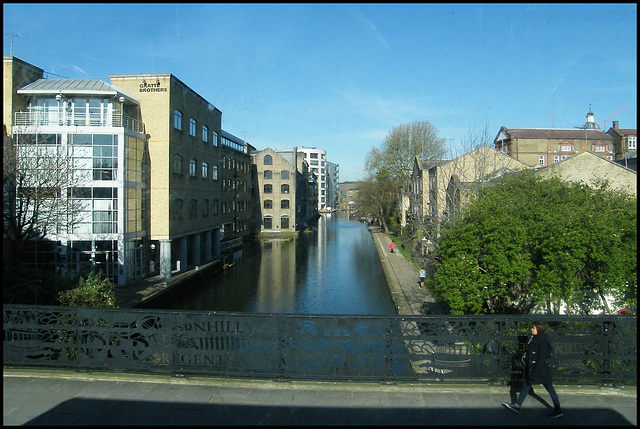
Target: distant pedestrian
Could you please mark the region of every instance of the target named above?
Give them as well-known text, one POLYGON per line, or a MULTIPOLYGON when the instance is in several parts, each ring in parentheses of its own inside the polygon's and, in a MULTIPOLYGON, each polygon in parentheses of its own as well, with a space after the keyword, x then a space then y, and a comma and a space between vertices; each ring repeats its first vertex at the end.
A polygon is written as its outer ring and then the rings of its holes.
POLYGON ((419 275, 420 279, 420 284, 421 288, 424 288, 424 280, 426 276, 426 272, 424 269, 420 269, 419 275))
POLYGON ((552 375, 549 360, 551 356, 551 345, 549 340, 545 333, 546 328, 544 324, 539 322, 535 322, 531 329, 532 336, 527 345, 525 354, 523 360, 525 365, 523 373, 524 377, 524 383, 518 399, 516 403, 507 403, 501 404, 506 408, 516 413, 518 413, 533 384, 542 384, 550 395, 555 409, 548 416, 555 419, 563 416, 558 396, 552 384, 552 375))
POLYGON ((395 253, 394 251, 396 246, 394 242, 395 241, 391 241, 390 246, 389 244, 390 250, 391 253, 395 253))

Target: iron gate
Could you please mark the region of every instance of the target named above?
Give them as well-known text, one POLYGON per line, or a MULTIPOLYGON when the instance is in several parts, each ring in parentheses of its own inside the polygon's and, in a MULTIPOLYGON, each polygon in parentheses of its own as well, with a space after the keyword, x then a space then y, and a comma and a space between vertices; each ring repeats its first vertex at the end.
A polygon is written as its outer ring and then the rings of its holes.
POLYGON ((3 305, 4 365, 183 374, 224 375, 279 378, 386 380, 423 380, 455 382, 478 381, 506 382, 521 377, 521 357, 532 321, 537 320, 547 323, 558 361, 555 380, 569 383, 635 383, 637 376, 637 320, 635 316, 362 316, 259 314, 214 312, 3 305))

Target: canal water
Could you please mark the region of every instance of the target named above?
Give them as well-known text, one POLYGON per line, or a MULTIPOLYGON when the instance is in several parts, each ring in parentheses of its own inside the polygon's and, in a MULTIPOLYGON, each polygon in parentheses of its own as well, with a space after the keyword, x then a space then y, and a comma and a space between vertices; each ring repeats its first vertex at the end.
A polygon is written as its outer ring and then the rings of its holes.
POLYGON ((397 315, 395 310, 373 239, 365 224, 338 217, 334 214, 321 216, 313 232, 301 232, 298 238, 290 241, 277 240, 246 243, 243 257, 231 268, 213 275, 177 301, 167 306, 167 309, 256 313, 345 315, 397 315))

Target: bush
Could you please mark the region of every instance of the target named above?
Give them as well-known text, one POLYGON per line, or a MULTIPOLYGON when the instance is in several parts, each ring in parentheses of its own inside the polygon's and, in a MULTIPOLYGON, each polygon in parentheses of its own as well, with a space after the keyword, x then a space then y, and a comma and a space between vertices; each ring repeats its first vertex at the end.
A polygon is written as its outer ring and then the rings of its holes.
POLYGON ((86 279, 82 278, 79 279, 77 288, 64 291, 58 294, 58 300, 63 306, 86 307, 106 307, 115 308, 115 289, 110 279, 104 278, 101 270, 97 275, 90 273, 86 279))

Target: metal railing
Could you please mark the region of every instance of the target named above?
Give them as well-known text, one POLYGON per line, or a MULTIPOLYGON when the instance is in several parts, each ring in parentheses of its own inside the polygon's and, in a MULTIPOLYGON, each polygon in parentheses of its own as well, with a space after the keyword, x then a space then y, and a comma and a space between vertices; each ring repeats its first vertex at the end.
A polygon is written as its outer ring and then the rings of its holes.
POLYGON ((637 319, 633 316, 362 316, 254 314, 214 312, 3 305, 3 358, 4 365, 183 374, 242 376, 280 378, 470 382, 486 381, 507 383, 521 377, 521 357, 532 321, 539 319, 548 325, 558 362, 554 380, 566 383, 637 383, 637 319))
POLYGON ((130 130, 141 133, 145 132, 144 123, 127 115, 121 113, 121 110, 116 109, 110 114, 99 108, 89 108, 88 111, 76 112, 71 113, 61 109, 40 107, 30 107, 25 111, 15 112, 14 117, 14 125, 22 127, 59 126, 94 126, 123 127, 130 130))

